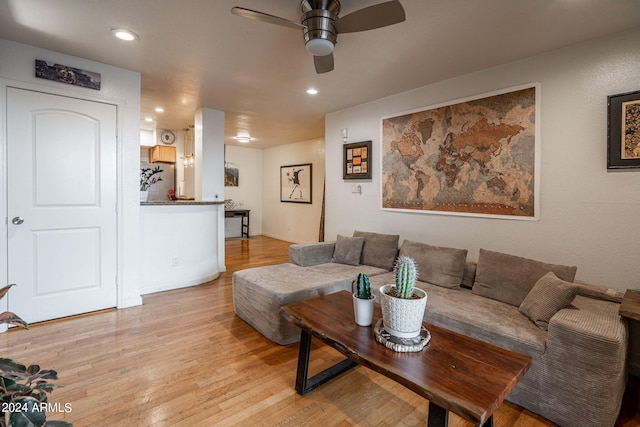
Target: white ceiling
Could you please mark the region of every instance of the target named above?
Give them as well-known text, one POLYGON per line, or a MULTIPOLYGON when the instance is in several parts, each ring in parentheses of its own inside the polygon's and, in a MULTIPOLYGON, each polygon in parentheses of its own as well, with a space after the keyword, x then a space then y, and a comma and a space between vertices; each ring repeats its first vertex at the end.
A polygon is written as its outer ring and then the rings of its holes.
MULTIPOLYGON (((142 78, 142 101, 141 122, 145 116, 155 117, 157 129, 182 129, 192 123, 195 110, 201 106, 225 111, 225 143, 236 144, 232 137, 240 131, 248 131, 254 139, 248 146, 262 148, 324 137, 324 114, 417 87, 534 55, 575 43, 640 26, 640 0, 401 0, 407 15, 407 22, 375 30, 339 36, 335 52, 335 70, 323 75, 315 74, 312 57, 305 51, 301 32, 232 15, 229 10, 236 5, 299 21, 299 0, 0 0, 0 38, 36 46, 141 72, 142 78), (138 34, 141 40, 127 44, 112 37, 109 32, 113 28, 126 28, 138 34), (304 92, 309 87, 318 88, 319 94, 311 97, 304 92), (164 114, 154 112, 156 105, 165 108, 164 114)), ((343 0, 341 16, 383 0, 343 0)))

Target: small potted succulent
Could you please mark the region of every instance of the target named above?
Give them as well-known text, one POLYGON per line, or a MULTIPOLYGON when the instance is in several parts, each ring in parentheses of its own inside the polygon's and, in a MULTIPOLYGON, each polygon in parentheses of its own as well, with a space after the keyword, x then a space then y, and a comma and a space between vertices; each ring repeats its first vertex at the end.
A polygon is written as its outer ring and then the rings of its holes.
POLYGON ((154 167, 156 168, 151 168, 141 167, 140 180, 140 201, 143 202, 147 201, 148 195, 148 191, 151 186, 156 183, 162 181, 161 177, 155 175, 164 171, 158 166, 154 167))
POLYGON ((372 322, 374 304, 376 296, 371 294, 370 283, 368 276, 364 273, 359 273, 358 278, 351 283, 355 290, 353 294, 353 301, 355 321, 359 326, 370 326, 372 322))
POLYGON ((427 295, 425 291, 414 286, 418 276, 417 268, 413 259, 406 256, 400 256, 396 261, 394 268, 395 278, 395 285, 384 285, 380 290, 382 315, 384 328, 390 335, 400 338, 414 338, 420 335, 422 323, 427 301, 427 295))

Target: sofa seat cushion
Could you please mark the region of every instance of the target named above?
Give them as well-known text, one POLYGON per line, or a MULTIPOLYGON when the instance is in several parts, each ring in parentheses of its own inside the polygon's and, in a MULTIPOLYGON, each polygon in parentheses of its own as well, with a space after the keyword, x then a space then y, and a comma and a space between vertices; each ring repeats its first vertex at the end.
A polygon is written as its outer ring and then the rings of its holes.
POLYGON ((343 290, 351 291, 351 283, 361 271, 370 276, 388 272, 383 269, 364 265, 353 266, 331 262, 304 267, 290 263, 248 269, 235 272, 232 277, 234 312, 270 340, 282 345, 294 343, 300 339, 300 330, 281 317, 280 310, 282 306, 343 290))
MULTIPOLYGON (((547 332, 537 327, 526 316, 519 312, 518 308, 502 302, 476 295, 471 290, 462 288, 445 288, 424 282, 418 281, 415 285, 427 292, 427 306, 425 314, 425 321, 503 348, 533 357, 544 354, 546 347, 547 332)), ((385 284, 393 283, 394 277, 392 273, 371 277, 372 292, 379 296, 379 287, 385 284)))

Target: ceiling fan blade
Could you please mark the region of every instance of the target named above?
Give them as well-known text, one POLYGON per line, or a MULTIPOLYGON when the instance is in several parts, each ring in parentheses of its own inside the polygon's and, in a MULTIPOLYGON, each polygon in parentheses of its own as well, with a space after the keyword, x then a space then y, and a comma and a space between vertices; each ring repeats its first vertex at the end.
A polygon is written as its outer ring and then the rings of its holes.
POLYGON ((325 56, 314 56, 314 63, 317 74, 325 73, 334 70, 334 58, 332 53, 325 56))
POLYGON ((265 13, 253 10, 240 7, 233 7, 230 12, 235 15, 260 21, 290 28, 299 29, 305 29, 306 26, 287 19, 265 13))
POLYGON ((399 1, 394 0, 370 6, 353 12, 337 20, 335 24, 338 33, 348 33, 364 31, 378 28, 402 22, 406 19, 405 12, 399 1))

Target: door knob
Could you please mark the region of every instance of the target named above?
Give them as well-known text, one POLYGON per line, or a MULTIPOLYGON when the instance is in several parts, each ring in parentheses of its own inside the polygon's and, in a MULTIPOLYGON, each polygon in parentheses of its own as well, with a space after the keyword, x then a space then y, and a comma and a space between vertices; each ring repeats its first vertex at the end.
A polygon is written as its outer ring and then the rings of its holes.
POLYGON ((24 221, 25 220, 21 217, 17 216, 12 219, 12 224, 17 225, 21 225, 24 221))

